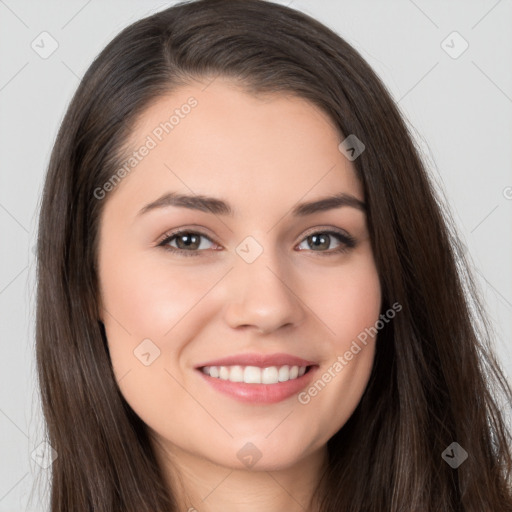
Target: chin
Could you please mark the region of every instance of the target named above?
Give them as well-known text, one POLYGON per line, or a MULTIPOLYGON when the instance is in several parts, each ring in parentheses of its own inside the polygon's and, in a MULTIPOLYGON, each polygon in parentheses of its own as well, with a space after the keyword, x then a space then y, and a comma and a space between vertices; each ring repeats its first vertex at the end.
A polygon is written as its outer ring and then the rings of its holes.
POLYGON ((275 439, 267 439, 263 436, 256 438, 254 436, 232 439, 221 453, 217 452, 208 457, 213 463, 233 469, 240 469, 256 471, 277 471, 287 469, 299 463, 313 453, 317 448, 288 436, 280 436, 274 433, 275 439))

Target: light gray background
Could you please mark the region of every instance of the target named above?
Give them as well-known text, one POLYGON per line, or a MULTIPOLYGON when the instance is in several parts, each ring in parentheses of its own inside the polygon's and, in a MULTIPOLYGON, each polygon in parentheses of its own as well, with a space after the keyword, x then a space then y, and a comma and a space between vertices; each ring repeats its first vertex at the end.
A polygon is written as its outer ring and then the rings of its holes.
MULTIPOLYGON (((289 0, 280 2, 306 12, 335 30, 357 48, 382 78, 416 133, 417 140, 436 180, 444 190, 461 235, 474 262, 476 276, 498 336, 496 347, 506 373, 512 375, 511 325, 512 297, 512 143, 512 1, 452 1, 403 0, 385 1, 289 0), (470 44, 466 51, 454 59, 440 45, 455 30, 470 44)), ((43 491, 49 471, 40 468, 31 458, 31 453, 42 441, 41 419, 35 376, 33 331, 34 327, 35 272, 33 248, 35 243, 39 198, 53 140, 68 103, 84 72, 101 49, 126 25, 174 3, 158 1, 34 1, 0 0, 0 146, 1 150, 0 223, 1 237, 0 270, 1 353, 0 420, 0 512, 45 509, 37 490, 33 493, 31 507, 26 507, 37 476, 43 491), (30 45, 45 30, 59 43, 56 51, 44 60, 30 45)), ((452 53, 460 51, 462 42, 451 36, 445 44, 452 53)))

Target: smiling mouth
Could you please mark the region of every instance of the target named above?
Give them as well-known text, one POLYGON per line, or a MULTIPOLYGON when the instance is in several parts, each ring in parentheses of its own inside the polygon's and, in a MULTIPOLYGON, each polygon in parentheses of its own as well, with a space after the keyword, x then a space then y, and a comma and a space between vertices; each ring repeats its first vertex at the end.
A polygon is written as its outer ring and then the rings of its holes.
POLYGON ((263 367, 234 365, 232 366, 206 366, 199 368, 201 372, 210 377, 235 383, 258 384, 276 384, 298 379, 310 371, 313 366, 293 366, 287 365, 263 367))

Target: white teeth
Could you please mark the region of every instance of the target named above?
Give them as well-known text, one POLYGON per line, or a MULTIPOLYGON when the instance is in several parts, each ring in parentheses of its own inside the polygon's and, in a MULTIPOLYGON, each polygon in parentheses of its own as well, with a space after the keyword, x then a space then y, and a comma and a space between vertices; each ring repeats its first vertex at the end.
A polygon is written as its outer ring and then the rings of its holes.
POLYGON ((264 368, 261 372, 262 377, 261 378, 261 382, 264 384, 274 384, 278 382, 278 371, 276 367, 267 367, 269 368, 264 368))
POLYGON ((260 368, 252 366, 247 366, 244 370, 244 382, 247 383, 261 383, 261 373, 262 373, 260 368))
POLYGON ((279 381, 281 382, 289 380, 289 366, 285 365, 285 366, 280 367, 278 375, 279 381))
POLYGON ((203 373, 212 377, 233 382, 241 382, 253 384, 275 384, 279 382, 283 382, 295 379, 304 375, 306 371, 307 367, 291 366, 286 365, 279 367, 274 366, 262 368, 253 366, 237 366, 207 366, 202 368, 203 373))
POLYGON ((233 366, 230 368, 229 379, 230 381, 235 382, 244 382, 244 370, 242 366, 233 366))

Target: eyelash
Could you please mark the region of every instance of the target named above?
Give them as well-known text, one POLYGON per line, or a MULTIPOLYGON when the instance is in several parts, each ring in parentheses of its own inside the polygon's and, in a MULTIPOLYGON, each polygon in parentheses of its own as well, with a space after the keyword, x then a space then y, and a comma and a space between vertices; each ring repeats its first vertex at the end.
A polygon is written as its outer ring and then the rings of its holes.
MULTIPOLYGON (((341 244, 337 249, 326 251, 309 251, 318 252, 320 256, 331 256, 347 252, 356 246, 356 240, 348 234, 332 230, 318 230, 307 234, 301 241, 299 245, 310 236, 322 234, 327 235, 331 235, 338 239, 341 244)), ((181 229, 165 234, 163 239, 157 246, 176 254, 188 257, 189 256, 197 256, 205 250, 185 250, 172 247, 168 245, 172 240, 182 234, 197 235, 206 238, 211 242, 216 243, 208 236, 201 232, 184 229, 181 229)))

